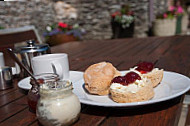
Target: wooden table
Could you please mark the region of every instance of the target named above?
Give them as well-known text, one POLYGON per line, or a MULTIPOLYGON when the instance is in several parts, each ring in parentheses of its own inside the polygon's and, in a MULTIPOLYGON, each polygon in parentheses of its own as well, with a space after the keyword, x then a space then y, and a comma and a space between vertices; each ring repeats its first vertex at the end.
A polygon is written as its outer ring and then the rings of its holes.
MULTIPOLYGON (((68 53, 69 57, 70 66, 70 70, 80 71, 84 71, 89 65, 103 61, 109 61, 116 67, 120 70, 126 70, 133 66, 140 61, 150 61, 156 64, 156 67, 163 68, 164 70, 177 72, 185 75, 190 77, 190 36, 175 36, 173 37, 156 37, 136 39, 105 40, 97 40, 82 42, 73 42, 60 45, 51 48, 53 53, 68 53)), ((82 104, 82 110, 80 115, 80 119, 73 126, 134 126, 176 126, 178 123, 181 111, 183 97, 181 96, 174 99, 154 104, 137 107, 123 108, 117 108, 101 107, 86 105, 82 104)), ((0 91, 0 125, 4 126, 17 125, 27 125, 38 126, 39 124, 35 115, 28 110, 26 99, 26 95, 17 86, 18 79, 14 79, 14 84, 15 84, 14 88, 3 91, 0 91)), ((190 125, 190 118, 187 118, 186 125, 190 125)), ((190 110, 188 116, 190 117, 190 110)))

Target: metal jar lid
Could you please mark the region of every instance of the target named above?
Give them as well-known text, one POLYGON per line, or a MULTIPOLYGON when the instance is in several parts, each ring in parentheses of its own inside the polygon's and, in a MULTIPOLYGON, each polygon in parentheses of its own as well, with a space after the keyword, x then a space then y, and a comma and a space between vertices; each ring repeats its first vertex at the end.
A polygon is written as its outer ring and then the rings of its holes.
POLYGON ((34 40, 30 40, 28 41, 27 42, 27 46, 23 46, 17 47, 14 51, 17 53, 28 53, 39 52, 43 52, 48 50, 49 49, 49 45, 47 44, 35 44, 35 41, 34 40))

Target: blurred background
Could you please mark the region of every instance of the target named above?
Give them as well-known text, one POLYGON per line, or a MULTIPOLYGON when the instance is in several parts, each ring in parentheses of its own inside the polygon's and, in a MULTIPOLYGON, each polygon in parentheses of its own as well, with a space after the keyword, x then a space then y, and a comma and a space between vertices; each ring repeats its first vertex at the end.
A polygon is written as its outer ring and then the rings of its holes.
MULTIPOLYGON (((21 27, 29 25, 33 25, 37 30, 39 35, 44 42, 46 42, 51 38, 49 37, 58 33, 55 29, 61 30, 61 33, 67 33, 67 35, 75 34, 78 38, 73 40, 77 40, 102 39, 112 39, 117 38, 138 37, 159 36, 163 36, 159 33, 161 28, 161 30, 168 26, 167 20, 164 26, 159 26, 161 23, 156 24, 157 19, 162 20, 169 19, 170 21, 175 18, 174 22, 175 26, 170 25, 169 29, 175 29, 175 33, 170 33, 167 35, 180 35, 189 34, 188 30, 189 22, 189 9, 190 0, 26 0, 28 1, 23 0, 21 1, 0 1, 0 29, 14 28, 21 27), (80 33, 77 31, 70 31, 74 29, 80 29, 80 33), (180 31, 177 31, 176 27, 180 27, 180 31), (178 19, 179 16, 182 19, 178 19), (123 17, 121 16, 126 15, 123 17)), ((171 25, 173 23, 168 21, 171 25)), ((163 30, 169 32, 171 31, 163 30)))

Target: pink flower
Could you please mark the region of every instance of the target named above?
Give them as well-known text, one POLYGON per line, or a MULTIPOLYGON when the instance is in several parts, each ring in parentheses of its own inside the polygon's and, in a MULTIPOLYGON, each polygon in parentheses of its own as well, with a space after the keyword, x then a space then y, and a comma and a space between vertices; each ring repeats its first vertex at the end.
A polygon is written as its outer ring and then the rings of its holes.
POLYGON ((168 16, 165 12, 163 15, 164 18, 167 18, 168 16))
POLYGON ((62 28, 67 28, 68 26, 66 23, 60 22, 59 21, 58 26, 62 28))
POLYGON ((169 11, 174 11, 175 9, 175 7, 174 6, 170 6, 169 9, 169 11))
POLYGON ((183 13, 183 8, 180 6, 178 6, 177 11, 177 13, 183 13))

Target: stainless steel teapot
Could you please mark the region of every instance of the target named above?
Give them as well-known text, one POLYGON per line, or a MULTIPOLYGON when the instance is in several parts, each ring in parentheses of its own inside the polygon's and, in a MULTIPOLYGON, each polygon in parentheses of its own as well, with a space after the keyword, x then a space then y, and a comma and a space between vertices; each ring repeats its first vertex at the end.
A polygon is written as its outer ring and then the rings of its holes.
MULTIPOLYGON (((36 44, 34 40, 28 40, 30 41, 26 41, 27 45, 28 46, 23 46, 15 47, 13 51, 24 65, 32 72, 31 61, 31 60, 33 57, 45 54, 47 54, 51 53, 51 52, 50 48, 48 44, 36 44)), ((18 74, 20 73, 24 73, 23 77, 24 76, 28 75, 23 71, 25 70, 20 69, 20 68, 16 63, 17 73, 18 74)))

